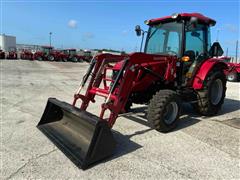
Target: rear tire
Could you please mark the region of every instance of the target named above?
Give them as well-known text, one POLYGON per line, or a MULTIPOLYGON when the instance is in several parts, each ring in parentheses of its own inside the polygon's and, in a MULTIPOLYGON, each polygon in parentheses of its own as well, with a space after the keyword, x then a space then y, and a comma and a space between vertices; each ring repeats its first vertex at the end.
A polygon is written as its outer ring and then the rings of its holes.
POLYGON ((225 95, 226 91, 226 77, 222 70, 220 69, 215 68, 210 72, 205 81, 203 89, 198 91, 198 102, 194 104, 193 105, 194 109, 199 113, 202 115, 207 116, 211 116, 216 115, 221 108, 221 107, 224 102, 225 95))
POLYGON ((177 125, 180 114, 180 99, 178 95, 174 91, 170 90, 161 90, 155 94, 150 101, 150 103, 148 107, 148 114, 147 118, 149 123, 150 123, 151 127, 161 132, 168 132, 175 128, 177 125))
POLYGON ((238 81, 238 76, 237 72, 233 71, 235 72, 230 72, 227 76, 227 80, 231 82, 235 82, 238 81))

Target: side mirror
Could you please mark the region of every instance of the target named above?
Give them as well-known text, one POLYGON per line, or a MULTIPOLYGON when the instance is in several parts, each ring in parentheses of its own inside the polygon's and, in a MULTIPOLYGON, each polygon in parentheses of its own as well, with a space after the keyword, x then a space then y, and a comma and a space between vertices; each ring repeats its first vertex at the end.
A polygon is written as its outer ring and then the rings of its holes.
POLYGON ((222 56, 224 52, 220 44, 218 43, 220 42, 214 42, 209 51, 209 55, 212 57, 217 56, 215 57, 222 56))
POLYGON ((141 30, 142 32, 140 25, 136 25, 135 27, 135 31, 137 36, 141 36, 141 30))

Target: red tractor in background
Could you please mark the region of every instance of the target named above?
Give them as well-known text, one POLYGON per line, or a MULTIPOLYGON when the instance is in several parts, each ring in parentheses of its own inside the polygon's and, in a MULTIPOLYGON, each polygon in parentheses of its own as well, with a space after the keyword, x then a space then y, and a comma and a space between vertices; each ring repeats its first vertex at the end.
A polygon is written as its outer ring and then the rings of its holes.
MULTIPOLYGON (((181 112, 181 104, 184 102, 190 103, 199 114, 206 116, 213 116, 217 114, 223 105, 226 91, 226 76, 224 72, 228 69, 227 64, 217 57, 222 56, 223 51, 219 43, 215 42, 210 47, 210 27, 215 25, 216 21, 201 14, 197 13, 184 13, 148 20, 144 23, 149 26, 145 42, 144 52, 137 52, 125 55, 99 54, 93 58, 80 86, 74 95, 72 104, 60 101, 54 98, 49 98, 44 112, 40 121, 37 126, 42 132, 80 168, 85 169, 91 165, 113 154, 116 144, 111 130, 119 114, 130 111, 132 103, 141 104, 145 104, 148 106, 147 115, 147 119, 151 127, 161 132, 168 132, 172 130, 177 126, 181 112), (96 96, 104 97, 104 100, 99 108, 99 114, 95 115, 87 111, 90 103, 95 103, 97 99, 96 96), (86 93, 81 93, 87 82, 86 93), (77 105, 78 100, 81 100, 81 105, 77 105)), ((142 30, 140 26, 136 26, 135 30, 138 36, 142 36, 142 41, 146 31, 142 30)))
POLYGON ((227 76, 227 80, 232 82, 236 82, 240 81, 240 63, 231 63, 229 62, 227 63, 229 68, 227 76))
POLYGON ((27 49, 23 50, 20 54, 20 59, 27 60, 34 60, 34 54, 29 50, 25 50, 27 49))
POLYGON ((11 47, 11 49, 10 47, 8 52, 6 52, 6 59, 16 59, 14 60, 18 59, 18 55, 15 47, 11 47))
POLYGON ((240 63, 237 63, 231 62, 231 57, 223 56, 218 58, 220 59, 227 63, 228 67, 228 69, 229 70, 225 71, 226 76, 228 81, 232 82, 236 82, 240 81, 240 63))
POLYGON ((67 56, 67 61, 76 62, 83 62, 84 59, 85 61, 85 57, 77 54, 77 53, 76 49, 72 49, 74 48, 70 49, 65 49, 61 51, 67 56))
POLYGON ((34 58, 35 60, 44 61, 42 60, 47 61, 55 61, 57 56, 56 57, 57 53, 58 52, 54 51, 52 46, 42 46, 40 50, 34 53, 34 58))
POLYGON ((87 50, 84 50, 82 57, 83 55, 83 61, 90 62, 93 57, 91 51, 87 50))
POLYGON ((0 59, 5 59, 5 52, 1 50, 0 51, 0 59))
POLYGON ((52 53, 54 57, 54 60, 57 61, 61 61, 66 62, 68 60, 68 56, 61 50, 54 50, 52 53))

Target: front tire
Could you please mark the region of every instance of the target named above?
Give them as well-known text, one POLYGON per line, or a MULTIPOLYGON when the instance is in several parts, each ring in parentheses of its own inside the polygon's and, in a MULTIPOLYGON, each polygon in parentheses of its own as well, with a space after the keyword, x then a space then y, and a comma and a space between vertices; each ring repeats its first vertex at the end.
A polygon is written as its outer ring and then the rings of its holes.
POLYGON ((168 132, 175 128, 177 125, 180 114, 180 99, 178 95, 174 91, 170 90, 161 90, 155 94, 150 101, 150 103, 148 107, 148 114, 147 118, 149 123, 150 123, 151 127, 161 132, 168 132))
POLYGON ((215 68, 210 72, 205 81, 203 89, 198 91, 198 102, 194 104, 193 105, 196 111, 202 115, 207 116, 211 116, 216 115, 221 108, 221 107, 224 102, 224 100, 226 92, 226 77, 222 70, 220 69, 215 68))
POLYGON ((64 62, 67 62, 69 60, 66 58, 62 58, 63 63, 64 62))
POLYGON ((48 58, 49 61, 54 61, 55 59, 53 55, 49 55, 48 58))
POLYGON ((39 61, 43 61, 43 58, 40 56, 39 55, 36 59, 39 61))
POLYGON ((75 57, 73 57, 72 60, 72 62, 78 62, 78 59, 75 57))

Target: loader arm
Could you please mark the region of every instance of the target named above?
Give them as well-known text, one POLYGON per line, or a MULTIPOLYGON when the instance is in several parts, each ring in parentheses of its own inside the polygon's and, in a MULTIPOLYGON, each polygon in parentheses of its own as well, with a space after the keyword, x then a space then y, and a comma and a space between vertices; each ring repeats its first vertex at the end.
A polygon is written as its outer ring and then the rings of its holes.
MULTIPOLYGON (((154 81, 160 80, 164 78, 170 80, 171 80, 175 77, 176 69, 174 65, 177 59, 170 56, 154 55, 142 53, 134 53, 127 56, 122 56, 106 54, 103 54, 96 57, 94 67, 90 64, 91 70, 86 75, 88 78, 91 73, 91 78, 88 85, 85 95, 79 94, 74 95, 74 102, 74 107, 78 99, 82 99, 82 103, 80 109, 86 111, 86 110, 91 100, 94 104, 95 100, 95 95, 100 96, 105 98, 105 102, 101 106, 100 119, 107 121, 110 128, 112 127, 116 120, 120 111, 123 110, 128 98, 132 91, 135 85, 140 91, 143 81, 146 85, 141 88, 146 88, 146 86, 150 86, 154 81), (117 71, 118 73, 115 79, 107 77, 107 71, 117 71), (104 114, 106 110, 110 110, 110 116, 104 119, 104 114), (167 65, 164 71, 159 71, 159 68, 164 67, 165 63, 167 65), (144 73, 148 73, 152 76, 146 76, 142 78, 143 71, 144 73), (153 69, 149 69, 148 67, 153 67, 153 69), (107 81, 111 82, 107 85, 107 81), (111 65, 115 63, 115 66, 111 65), (103 89, 101 84, 103 83, 103 89)), ((86 77, 83 82, 87 82, 87 78, 86 77)))

